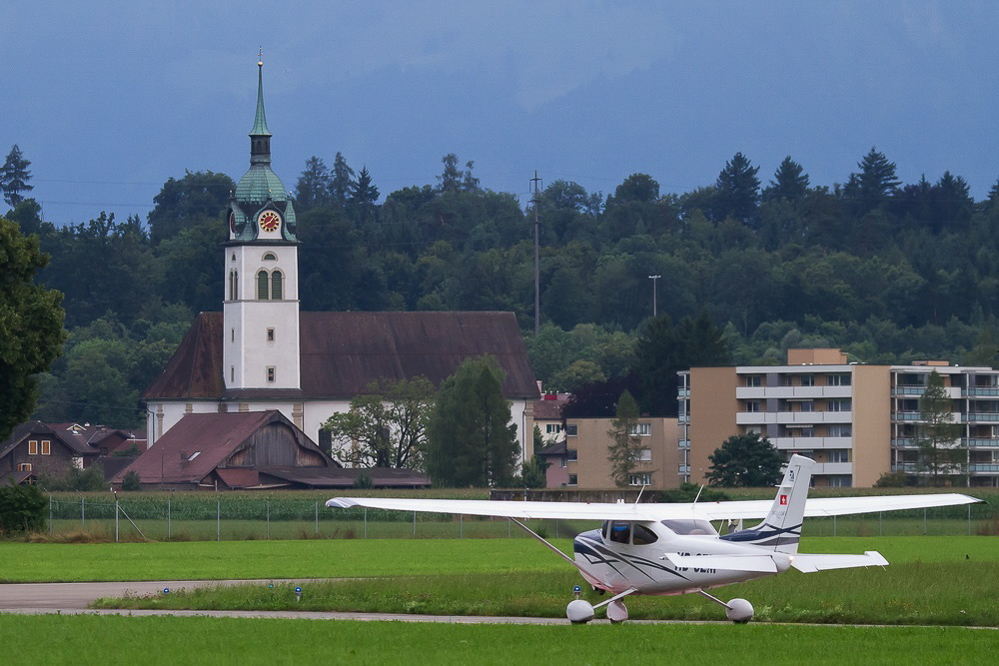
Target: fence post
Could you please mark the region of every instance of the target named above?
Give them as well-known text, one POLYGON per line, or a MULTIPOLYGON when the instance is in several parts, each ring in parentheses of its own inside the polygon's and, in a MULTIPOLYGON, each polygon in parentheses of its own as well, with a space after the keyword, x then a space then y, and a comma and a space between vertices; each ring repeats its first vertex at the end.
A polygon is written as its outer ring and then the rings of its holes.
POLYGON ((118 543, 119 541, 119 501, 117 496, 115 492, 115 542, 118 543))
POLYGON ((837 518, 834 514, 833 519, 833 537, 837 536, 837 518))
POLYGON ((171 495, 168 495, 167 518, 167 540, 170 541, 171 539, 171 495))
POLYGON ((363 510, 363 538, 367 540, 367 509, 366 506, 363 510))
POLYGON ((267 539, 270 540, 269 517, 269 498, 265 499, 266 517, 266 531, 267 539))
POLYGON ((318 500, 315 503, 315 533, 318 538, 319 535, 319 517, 318 500))
POLYGON ((49 534, 52 535, 53 533, 53 499, 51 493, 49 493, 49 534))
POLYGON ((221 530, 220 526, 221 514, 221 501, 219 496, 217 499, 217 541, 220 541, 221 530))
POLYGON ((927 534, 927 509, 924 507, 924 536, 928 535, 927 534))
POLYGON ((81 530, 85 532, 85 497, 81 492, 81 530))
POLYGON ((968 522, 967 533, 970 537, 972 533, 972 525, 971 514, 972 512, 970 503, 967 507, 968 522))
POLYGON ((463 540, 463 514, 459 514, 459 538, 463 540))
POLYGON ((416 538, 416 521, 417 515, 415 511, 413 513, 413 538, 416 538))

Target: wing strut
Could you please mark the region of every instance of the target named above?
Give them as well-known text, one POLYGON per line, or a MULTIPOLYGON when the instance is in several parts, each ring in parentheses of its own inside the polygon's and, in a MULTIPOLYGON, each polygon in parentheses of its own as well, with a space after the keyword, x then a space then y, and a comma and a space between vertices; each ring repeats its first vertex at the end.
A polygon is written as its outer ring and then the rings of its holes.
POLYGON ((572 565, 578 567, 578 563, 563 552, 551 543, 529 528, 526 524, 515 518, 509 518, 517 525, 557 554, 572 565))

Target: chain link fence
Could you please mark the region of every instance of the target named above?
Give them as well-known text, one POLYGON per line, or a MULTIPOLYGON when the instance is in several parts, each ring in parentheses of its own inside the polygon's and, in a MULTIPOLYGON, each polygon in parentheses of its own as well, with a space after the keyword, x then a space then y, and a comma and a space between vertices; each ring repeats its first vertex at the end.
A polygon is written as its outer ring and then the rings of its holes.
MULTIPOLYGON (((94 496, 90 495, 49 495, 48 530, 51 535, 81 532, 116 541, 143 539, 162 541, 273 539, 464 538, 497 538, 530 537, 507 519, 357 508, 327 509, 323 500, 310 497, 271 497, 261 498, 223 494, 167 494, 161 497, 94 496)), ((802 536, 999 535, 999 516, 990 504, 976 504, 967 506, 806 519, 802 536)), ((600 526, 596 521, 539 520, 529 521, 530 527, 546 538, 570 538, 580 532, 600 526)), ((723 534, 729 526, 715 523, 723 534)))

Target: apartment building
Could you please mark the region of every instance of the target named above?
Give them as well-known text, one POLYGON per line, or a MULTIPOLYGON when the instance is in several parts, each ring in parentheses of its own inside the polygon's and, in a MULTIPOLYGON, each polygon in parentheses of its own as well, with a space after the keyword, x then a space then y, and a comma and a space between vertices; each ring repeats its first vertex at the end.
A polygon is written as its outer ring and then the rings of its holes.
MULTIPOLYGON (((544 449, 542 454, 551 465, 547 471, 549 487, 575 487, 587 489, 605 489, 614 487, 611 464, 608 458, 613 439, 609 434, 613 419, 607 418, 567 419, 563 441, 544 449)), ((679 458, 678 442, 680 432, 677 418, 641 417, 634 426, 633 431, 642 441, 640 457, 629 479, 629 486, 662 489, 677 488, 681 480, 677 473, 679 458)))
POLYGON ((702 483, 710 466, 709 456, 730 436, 758 432, 787 454, 795 452, 815 458, 814 485, 832 487, 870 487, 885 473, 902 472, 911 478, 926 473, 919 456, 920 399, 934 370, 940 375, 953 406, 953 421, 961 425, 962 435, 950 445, 963 451, 961 464, 952 469, 951 482, 972 486, 999 486, 999 372, 990 368, 966 368, 932 361, 903 366, 879 366, 849 363, 845 354, 837 349, 789 350, 787 366, 746 366, 722 368, 695 368, 679 374, 679 479, 702 483))

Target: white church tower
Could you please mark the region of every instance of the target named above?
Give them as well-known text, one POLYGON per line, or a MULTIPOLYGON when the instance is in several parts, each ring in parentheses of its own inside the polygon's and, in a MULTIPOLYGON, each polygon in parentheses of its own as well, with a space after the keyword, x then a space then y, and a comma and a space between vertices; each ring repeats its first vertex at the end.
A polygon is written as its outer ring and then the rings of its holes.
POLYGON ((258 64, 258 93, 255 119, 251 133, 250 168, 240 180, 230 200, 228 212, 228 239, 224 246, 225 256, 226 290, 223 309, 224 329, 223 367, 226 390, 263 389, 267 390, 300 389, 300 343, 296 219, 293 205, 281 181, 271 168, 270 137, 264 110, 262 83, 262 60, 258 64))

